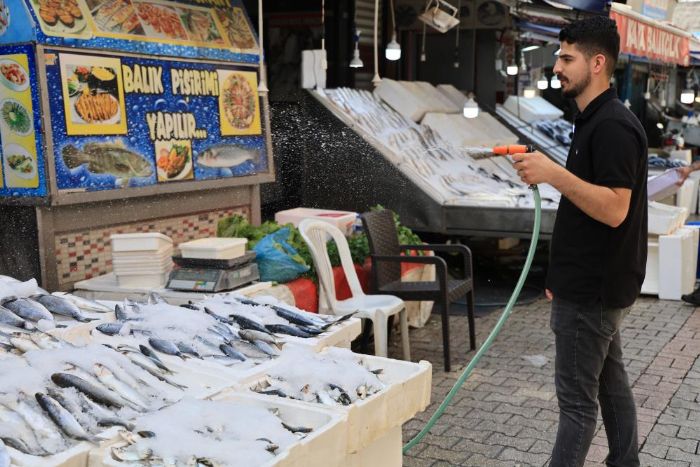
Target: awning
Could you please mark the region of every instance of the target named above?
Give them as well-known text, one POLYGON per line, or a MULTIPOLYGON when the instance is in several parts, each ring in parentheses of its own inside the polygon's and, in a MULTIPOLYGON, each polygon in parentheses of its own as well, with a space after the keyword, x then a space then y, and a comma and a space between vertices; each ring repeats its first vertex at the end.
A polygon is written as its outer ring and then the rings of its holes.
POLYGON ((613 3, 610 12, 610 18, 616 21, 620 38, 620 53, 645 58, 651 60, 688 66, 690 61, 690 40, 692 36, 684 31, 674 27, 646 17, 632 10, 626 5, 613 3))

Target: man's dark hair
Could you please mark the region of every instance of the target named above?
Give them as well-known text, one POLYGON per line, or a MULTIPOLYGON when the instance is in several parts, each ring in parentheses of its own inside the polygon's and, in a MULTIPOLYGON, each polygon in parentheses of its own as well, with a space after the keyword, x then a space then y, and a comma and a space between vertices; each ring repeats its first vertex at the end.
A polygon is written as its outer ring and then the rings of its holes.
POLYGON ((609 75, 612 75, 618 58, 620 45, 620 39, 615 21, 609 18, 601 16, 595 16, 570 23, 561 29, 559 35, 560 42, 566 42, 572 44, 576 44, 581 52, 589 58, 597 54, 601 54, 605 55, 608 63, 607 70, 609 75))

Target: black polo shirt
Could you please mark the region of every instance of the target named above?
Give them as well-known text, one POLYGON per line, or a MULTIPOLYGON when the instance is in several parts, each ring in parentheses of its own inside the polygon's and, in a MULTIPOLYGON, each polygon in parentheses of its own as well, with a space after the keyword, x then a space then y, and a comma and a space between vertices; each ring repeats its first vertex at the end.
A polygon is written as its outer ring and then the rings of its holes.
POLYGON ((566 165, 567 169, 579 178, 596 185, 614 188, 627 188, 632 190, 629 210, 626 218, 620 226, 613 228, 591 218, 563 196, 558 209, 551 244, 547 286, 556 297, 580 303, 602 303, 605 308, 620 308, 632 305, 639 293, 645 276, 647 252, 647 139, 643 128, 637 117, 618 100, 615 89, 610 88, 594 99, 575 119, 575 130, 566 165))

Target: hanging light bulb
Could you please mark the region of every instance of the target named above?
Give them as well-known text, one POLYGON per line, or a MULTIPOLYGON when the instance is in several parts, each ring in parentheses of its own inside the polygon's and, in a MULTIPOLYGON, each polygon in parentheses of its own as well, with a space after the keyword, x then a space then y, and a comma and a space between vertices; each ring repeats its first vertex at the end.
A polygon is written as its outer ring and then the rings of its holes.
POLYGON ((263 28, 263 0, 258 0, 258 14, 259 52, 259 62, 260 66, 259 71, 260 77, 258 85, 258 91, 261 93, 265 93, 269 92, 266 82, 267 77, 265 63, 264 55, 263 28))
POLYGON ((659 103, 662 108, 665 108, 667 106, 667 102, 665 96, 662 96, 660 99, 659 103))
POLYGON ((474 97, 469 97, 464 104, 463 110, 463 114, 465 118, 472 119, 478 117, 479 113, 479 109, 478 105, 473 98, 474 97))
POLYGON ((696 102, 694 103, 700 103, 700 95, 699 95, 697 96, 696 96, 694 101, 696 102))
POLYGON ((547 89, 549 86, 549 81, 543 76, 538 80, 536 84, 538 89, 543 90, 547 89))
POLYGON ((522 52, 529 52, 537 49, 541 47, 538 45, 531 45, 522 49, 522 52))
POLYGON ((664 127, 663 123, 659 122, 658 122, 656 126, 657 126, 658 129, 663 130, 664 128, 664 127))
POLYGON ((396 40, 396 36, 395 32, 392 36, 392 40, 387 44, 385 51, 385 57, 387 60, 394 61, 401 59, 401 48, 399 44, 396 40))
POLYGON ((524 55, 521 55, 520 68, 520 72, 523 73, 527 73, 528 71, 528 69, 527 64, 526 64, 524 55))
POLYGON ((426 54, 426 24, 425 22, 423 23, 422 38, 421 51, 420 60, 421 62, 425 62, 427 57, 426 54))
POLYGON ((507 75, 512 76, 514 76, 518 74, 518 66, 514 64, 512 64, 507 66, 506 71, 507 75))
POLYGON ((353 51, 353 57, 350 62, 349 66, 352 68, 360 68, 364 66, 364 65, 360 57, 359 44, 359 39, 361 31, 356 28, 355 32, 354 39, 355 47, 353 51))
POLYGON ((553 75, 550 82, 550 85, 552 89, 560 89, 561 87, 561 83, 557 75, 553 75))
POLYGON ((686 104, 692 104, 695 98, 695 93, 693 89, 686 89, 681 92, 680 99, 681 103, 686 104))
POLYGON ((631 103, 629 99, 625 99, 624 103, 623 103, 625 107, 629 108, 627 109, 631 108, 631 103))
POLYGON ((536 93, 537 94, 535 89, 531 87, 526 87, 523 92, 523 97, 526 98, 532 98, 536 97, 536 93))
POLYGON ((390 9, 392 24, 392 37, 385 50, 385 57, 387 60, 394 61, 401 59, 401 49, 399 44, 396 39, 396 25, 394 7, 394 2, 391 0, 390 3, 390 9))

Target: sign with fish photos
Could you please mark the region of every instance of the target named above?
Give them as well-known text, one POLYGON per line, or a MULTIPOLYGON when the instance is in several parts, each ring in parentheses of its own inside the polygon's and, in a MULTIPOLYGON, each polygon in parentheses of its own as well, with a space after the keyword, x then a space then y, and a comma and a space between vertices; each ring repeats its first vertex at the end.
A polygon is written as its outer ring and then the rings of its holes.
POLYGON ((58 188, 61 192, 91 191, 142 187, 179 181, 206 180, 246 176, 269 172, 269 161, 260 113, 261 104, 257 93, 256 72, 243 66, 165 60, 142 57, 91 56, 87 54, 47 51, 46 70, 50 110, 52 117, 53 150, 58 188), (222 93, 228 89, 221 82, 232 76, 244 77, 246 84, 223 100, 222 93), (240 98, 240 89, 251 91, 247 96, 254 96, 254 103, 240 98), (223 126, 225 121, 231 124, 235 121, 234 132, 223 126))
POLYGON ((41 140, 37 135, 41 135, 41 120, 38 112, 39 106, 37 88, 31 84, 36 78, 36 69, 33 48, 27 44, 22 46, 0 47, 0 197, 42 197, 46 195, 46 188, 44 164, 42 155, 41 140))

